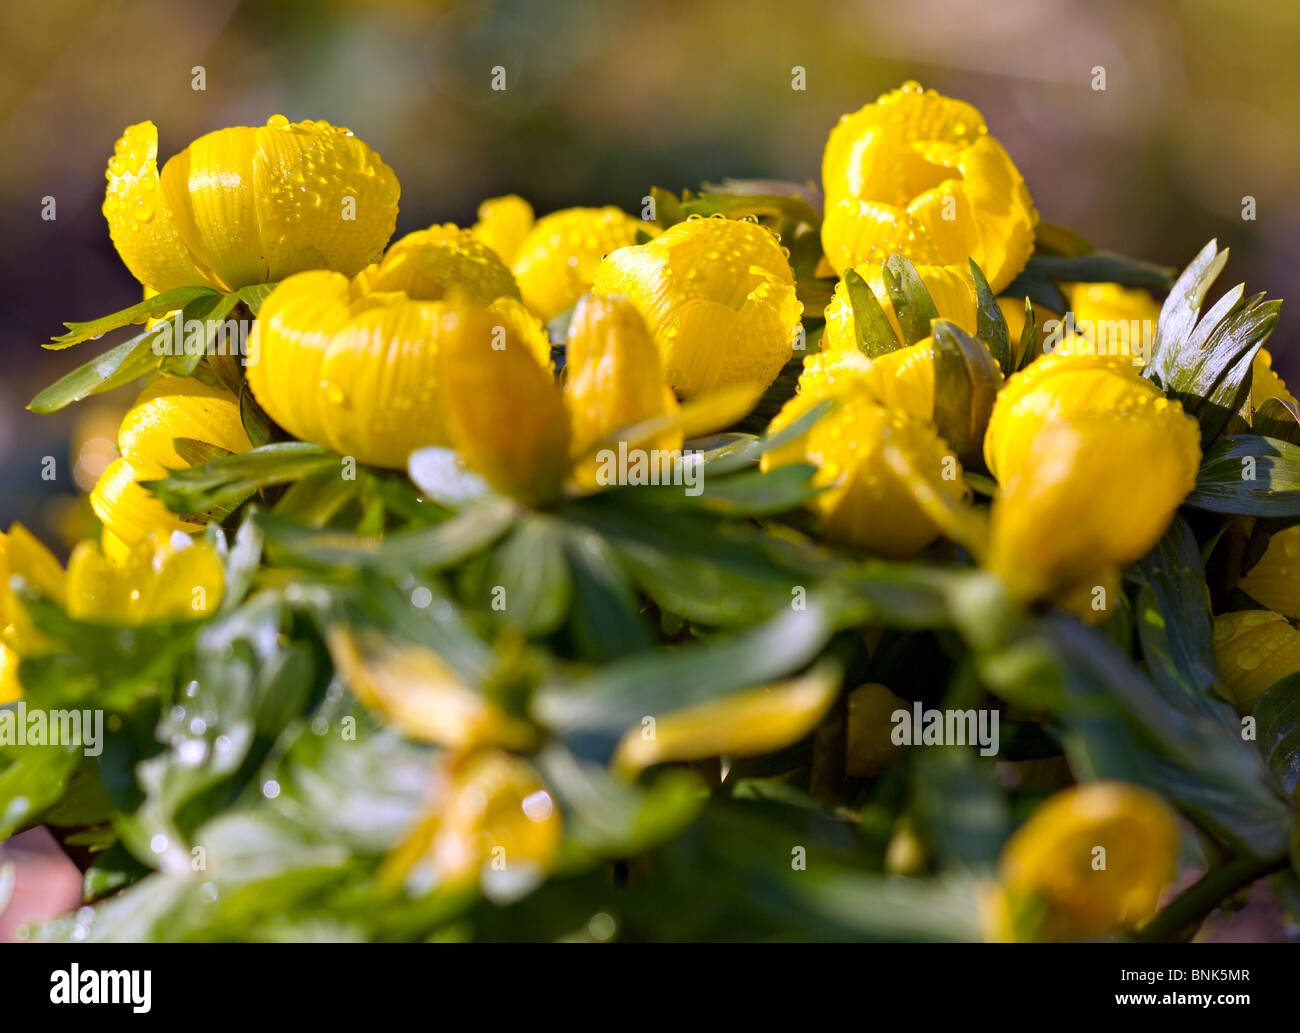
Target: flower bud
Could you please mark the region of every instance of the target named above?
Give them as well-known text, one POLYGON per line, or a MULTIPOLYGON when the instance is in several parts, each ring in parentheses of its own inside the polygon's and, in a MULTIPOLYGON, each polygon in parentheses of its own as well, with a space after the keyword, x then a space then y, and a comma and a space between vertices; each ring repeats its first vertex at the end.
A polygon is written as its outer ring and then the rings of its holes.
POLYGON ((127 127, 108 165, 104 211, 114 244, 127 267, 147 288, 158 291, 206 282, 230 290, 257 283, 275 282, 297 271, 326 268, 352 275, 377 258, 393 232, 400 188, 393 171, 351 131, 322 122, 291 123, 277 114, 263 127, 234 127, 207 134, 170 159, 159 174, 157 166, 157 129, 151 121, 127 127))
POLYGON ((758 223, 717 217, 682 221, 645 244, 621 248, 606 257, 596 272, 592 290, 599 295, 625 294, 640 312, 660 352, 667 382, 679 395, 687 399, 713 389, 748 384, 768 386, 791 356, 793 337, 802 313, 789 262, 773 235, 758 223))
POLYGON ((638 230, 654 232, 656 228, 612 206, 600 208, 571 208, 555 212, 538 220, 520 243, 512 261, 512 269, 527 307, 546 322, 568 310, 581 295, 589 291, 597 268, 606 255, 620 248, 635 244, 638 230))
POLYGON ((910 82, 850 115, 844 115, 829 136, 823 158, 825 209, 822 238, 826 256, 838 273, 850 267, 878 266, 893 253, 902 254, 919 266, 952 266, 964 271, 968 258, 974 259, 997 294, 1022 270, 1032 250, 1038 217, 1021 175, 999 142, 989 136, 982 115, 973 107, 910 82))
POLYGON ((1180 839, 1176 816, 1157 795, 1132 785, 1105 781, 1089 783, 1058 792, 1038 807, 1008 841, 1001 854, 1000 871, 1010 928, 1004 931, 1017 940, 1071 940, 1098 937, 1136 926, 1154 916, 1162 891, 1172 878, 1180 839))
POLYGON ((534 212, 532 206, 524 199, 514 194, 485 200, 479 207, 477 212, 478 220, 470 229, 476 238, 493 250, 507 267, 512 265, 523 241, 534 225, 534 212))

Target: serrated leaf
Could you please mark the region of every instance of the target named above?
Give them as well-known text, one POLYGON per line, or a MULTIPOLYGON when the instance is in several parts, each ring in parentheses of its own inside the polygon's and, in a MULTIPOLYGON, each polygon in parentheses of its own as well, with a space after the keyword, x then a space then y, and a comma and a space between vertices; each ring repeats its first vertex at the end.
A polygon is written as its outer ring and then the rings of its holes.
POLYGON ((97 338, 108 332, 133 323, 142 323, 149 319, 174 311, 183 309, 196 299, 215 296, 221 293, 214 287, 195 285, 168 290, 127 308, 90 321, 65 323, 68 332, 53 339, 45 348, 53 350, 60 350, 90 339, 97 338))
POLYGON ((293 441, 261 446, 246 453, 225 455, 191 468, 169 472, 165 478, 142 482, 172 511, 182 514, 205 511, 217 506, 238 503, 259 489, 299 480, 311 474, 333 467, 342 475, 341 458, 329 450, 304 442, 293 441))
POLYGON ((40 414, 52 413, 84 398, 116 388, 136 379, 157 368, 161 358, 155 351, 153 345, 166 331, 160 326, 139 334, 77 368, 37 394, 28 404, 27 409, 40 414))

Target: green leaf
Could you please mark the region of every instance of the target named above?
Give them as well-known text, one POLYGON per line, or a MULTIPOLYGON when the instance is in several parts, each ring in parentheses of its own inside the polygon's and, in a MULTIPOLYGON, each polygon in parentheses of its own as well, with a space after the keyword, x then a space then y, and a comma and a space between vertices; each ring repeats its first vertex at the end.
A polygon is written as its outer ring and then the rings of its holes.
POLYGON ((764 179, 738 179, 726 178, 720 183, 704 183, 703 188, 706 194, 782 197, 797 199, 814 212, 819 212, 823 207, 824 199, 821 191, 810 182, 804 183, 764 179))
POLYGON ((873 358, 897 349, 902 346, 891 326, 879 302, 871 288, 856 270, 847 269, 843 277, 853 316, 857 346, 866 355, 873 358))
POLYGON ((508 500, 493 498, 432 527, 396 532, 383 536, 367 536, 330 531, 317 531, 280 521, 264 513, 256 517, 269 542, 286 557, 329 565, 344 565, 401 570, 416 569, 430 571, 454 566, 496 541, 511 525, 520 513, 517 506, 508 500))
POLYGON ((1300 517, 1300 446, 1251 434, 1223 436, 1208 448, 1198 474, 1196 487, 1183 502, 1188 506, 1213 512, 1266 517, 1300 517))
POLYGON ((826 642, 832 629, 826 614, 811 599, 806 610, 788 610, 748 630, 700 645, 664 648, 613 662, 583 680, 540 689, 533 699, 532 712, 541 723, 563 735, 587 733, 616 737, 648 715, 664 715, 681 708, 768 683, 795 672, 810 662, 826 642))
POLYGON ((231 313, 241 302, 238 292, 198 298, 189 303, 176 319, 168 321, 167 351, 161 362, 162 371, 181 377, 191 376, 200 363, 213 347, 218 333, 225 333, 226 321, 231 313), (195 324, 202 324, 202 336, 196 340, 192 339, 187 329, 195 324))
POLYGON ((1248 399, 1254 358, 1276 324, 1281 301, 1265 301, 1262 293, 1246 299, 1244 284, 1231 289, 1201 318, 1201 303, 1226 262, 1228 251, 1218 252, 1216 242, 1212 240, 1182 273, 1162 308, 1153 343, 1153 356, 1142 372, 1200 421, 1203 443, 1212 443, 1248 399))
POLYGON ((939 316, 928 291, 912 263, 902 255, 893 254, 885 262, 882 268, 883 278, 906 344, 911 345, 930 336, 932 322, 939 316))
POLYGON ((572 580, 564 549, 564 537, 557 521, 547 516, 530 514, 517 520, 510 533, 492 552, 488 564, 488 584, 504 589, 504 608, 499 614, 504 620, 530 636, 544 636, 556 630, 566 617, 572 597, 572 580))
POLYGON ((914 766, 917 813, 933 850, 945 867, 959 868, 974 874, 987 875, 995 872, 1001 848, 1011 831, 1011 816, 1004 792, 999 784, 995 758, 981 757, 976 749, 956 746, 920 750, 914 766))
POLYGON ((304 442, 293 441, 260 446, 246 453, 228 455, 208 461, 200 466, 170 472, 159 480, 140 482, 149 489, 173 512, 184 514, 206 511, 219 506, 239 503, 258 490, 275 485, 296 481, 323 470, 333 469, 342 477, 341 457, 326 449, 304 442))
POLYGON ((639 610, 639 602, 626 580, 616 553, 596 534, 575 525, 565 525, 566 549, 573 580, 573 604, 569 629, 579 654, 593 661, 604 662, 649 648, 651 639, 639 610))
POLYGON ((969 262, 976 289, 977 313, 977 324, 976 335, 989 349, 1004 376, 1008 376, 1015 371, 1015 359, 1012 354, 1008 328, 1005 317, 982 271, 974 260, 970 258, 969 262))
POLYGON ((1167 289, 1174 283, 1173 269, 1105 251, 1095 251, 1074 257, 1063 257, 1039 255, 1031 256, 1026 265, 1026 273, 1030 276, 1065 282, 1100 283, 1117 283, 1125 286, 1167 289))
POLYGON ((1300 774, 1300 673, 1293 673, 1280 680, 1263 693, 1256 702, 1253 711, 1257 724, 1258 745, 1267 763, 1289 794, 1294 794, 1300 774))
POLYGON ((681 201, 675 193, 659 187, 651 187, 650 193, 655 205, 656 220, 661 229, 666 229, 686 219, 686 214, 681 201))
POLYGON ((254 316, 258 315, 261 305, 279 284, 275 283, 265 283, 246 286, 235 292, 240 301, 246 305, 254 316))
MULTIPOLYGON (((0 772, 0 841, 7 839, 17 831, 36 823, 42 814, 62 797, 81 758, 81 750, 75 747, 28 746, 9 749, 10 762, 0 772)), ((19 705, 0 706, 0 722, 19 720, 24 711, 19 705)))
POLYGON ((1265 399, 1251 417, 1251 431, 1256 434, 1300 445, 1300 410, 1293 401, 1274 397, 1265 399))
POLYGON ((1002 379, 996 361, 984 344, 970 337, 955 324, 944 320, 933 323, 935 394, 934 421, 940 435, 954 448, 961 459, 967 464, 980 462, 983 436, 1002 379))
POLYGON ((52 339, 51 343, 44 346, 49 349, 59 350, 90 339, 98 338, 108 332, 130 324, 142 322, 173 311, 181 310, 197 299, 217 296, 220 292, 214 287, 195 285, 168 290, 127 308, 90 321, 64 323, 69 332, 52 339))
POLYGON ((1030 300, 1025 298, 1025 319, 1017 348, 1017 355, 1014 369, 1018 371, 1026 367, 1036 356, 1038 341, 1038 331, 1035 311, 1030 300))
POLYGON ((104 392, 123 385, 144 375, 158 366, 160 355, 155 353, 154 344, 167 332, 161 325, 125 341, 67 374, 37 394, 28 404, 27 409, 40 414, 52 413, 92 395, 104 392))

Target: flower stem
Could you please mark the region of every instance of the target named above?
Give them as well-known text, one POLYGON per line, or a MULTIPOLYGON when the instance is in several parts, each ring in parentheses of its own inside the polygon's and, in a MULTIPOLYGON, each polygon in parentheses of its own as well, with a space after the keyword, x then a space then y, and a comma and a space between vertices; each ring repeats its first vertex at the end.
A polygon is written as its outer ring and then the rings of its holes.
POLYGON ((1171 902, 1149 922, 1134 934, 1134 939, 1145 942, 1165 942, 1184 938, 1190 927, 1197 925, 1226 897, 1262 877, 1287 866, 1287 856, 1282 855, 1269 858, 1240 857, 1208 872, 1171 902))

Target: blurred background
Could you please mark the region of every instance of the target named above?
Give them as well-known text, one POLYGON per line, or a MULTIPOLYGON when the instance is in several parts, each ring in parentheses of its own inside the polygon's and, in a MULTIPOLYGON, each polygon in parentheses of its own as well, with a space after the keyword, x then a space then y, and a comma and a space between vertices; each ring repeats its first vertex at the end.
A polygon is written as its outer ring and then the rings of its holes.
MULTIPOLYGON (((571 204, 617 204, 636 212, 650 184, 679 189, 726 176, 819 180, 821 149, 835 119, 909 78, 976 103, 1024 173, 1043 219, 1074 227, 1101 247, 1182 266, 1211 235, 1234 250, 1226 279, 1300 301, 1300 85, 1300 5, 1293 0, 1030 0, 789 1, 693 0, 503 2, 147 0, 46 0, 0 6, 0 197, 6 241, 0 274, 6 301, 0 344, 6 364, 0 387, 0 527, 20 518, 56 548, 85 525, 80 496, 112 456, 116 419, 134 393, 39 418, 22 407, 38 389, 91 356, 95 343, 53 354, 39 348, 66 320, 91 318, 135 302, 140 289, 112 251, 101 210, 106 159, 125 125, 151 118, 161 129, 160 163, 202 133, 231 124, 260 124, 273 113, 345 124, 379 151, 401 178, 399 234, 438 221, 470 222, 481 198, 514 190, 529 197, 540 213, 571 204), (491 90, 491 69, 506 68, 507 90, 491 90), (1243 196, 1255 197, 1257 219, 1242 220, 1243 196), (56 479, 41 480, 43 457, 56 458, 56 479), (806 69, 806 90, 790 88, 795 65, 806 69), (56 219, 41 219, 45 197, 56 199, 56 219), (205 90, 191 88, 197 65, 204 67, 205 90), (1092 89, 1097 66, 1105 69, 1105 91, 1092 89)), ((1288 354, 1297 323, 1287 309, 1271 345, 1284 376, 1300 379, 1300 354, 1288 354)))

